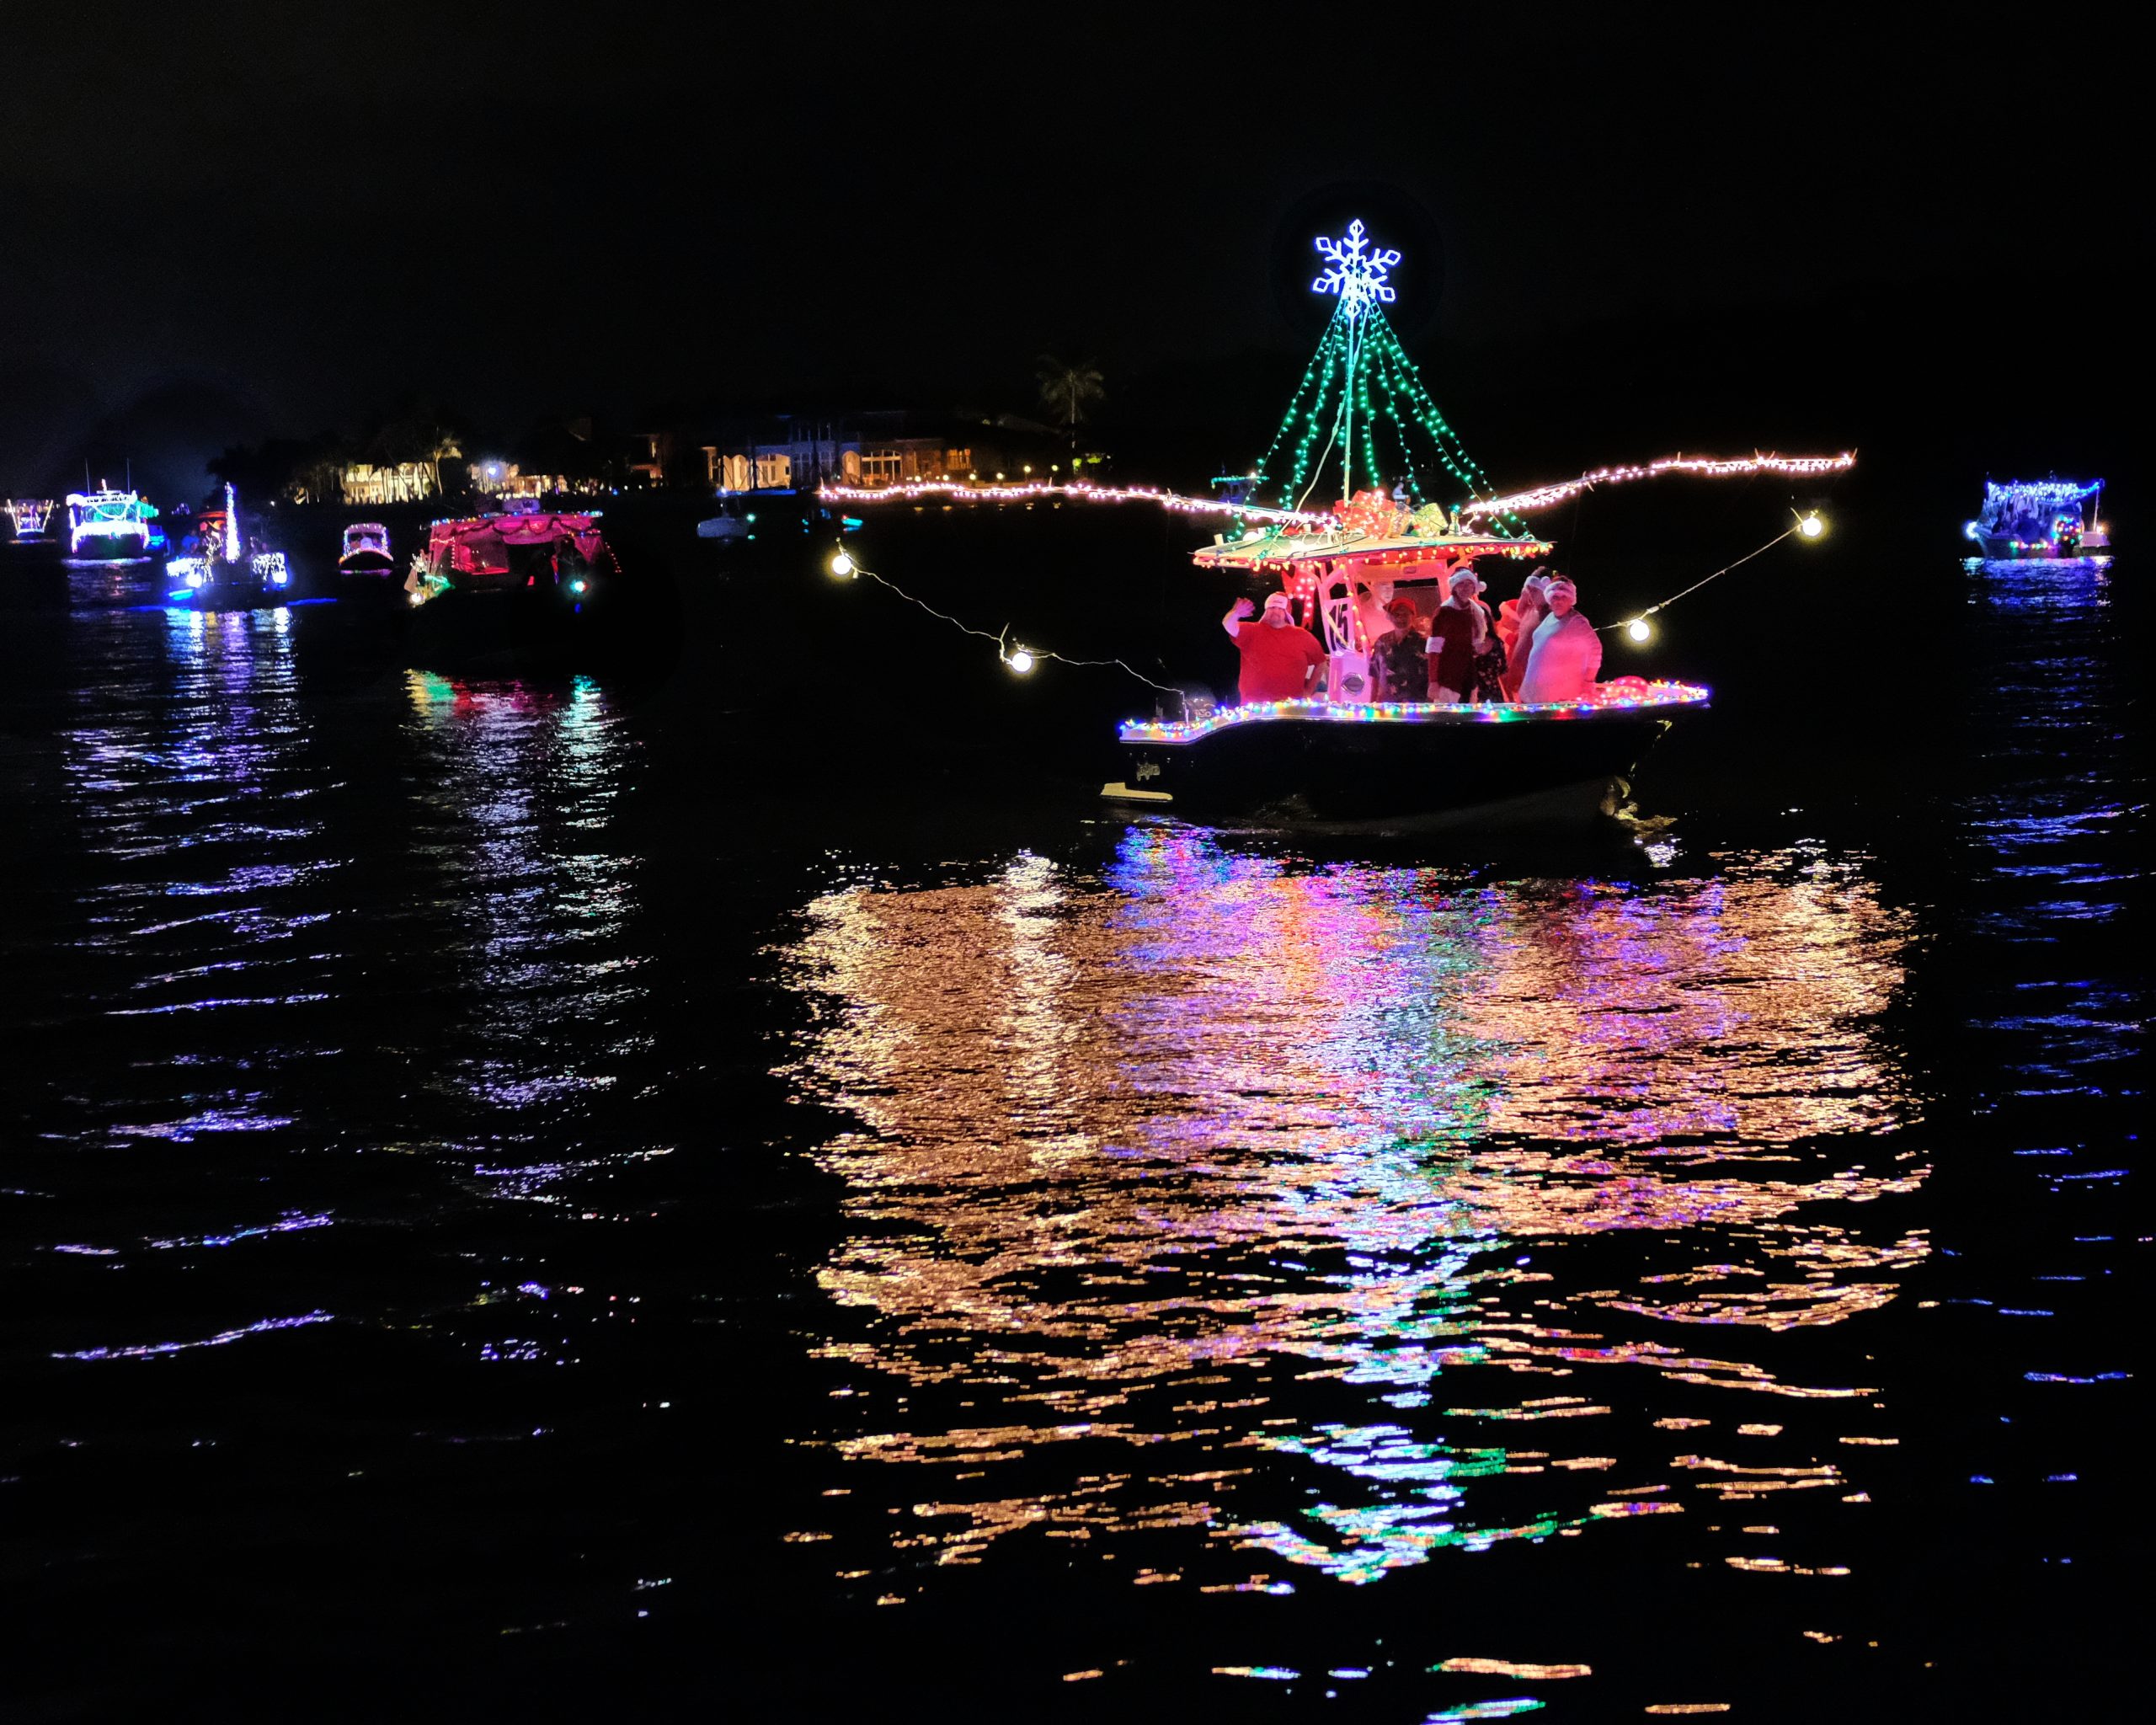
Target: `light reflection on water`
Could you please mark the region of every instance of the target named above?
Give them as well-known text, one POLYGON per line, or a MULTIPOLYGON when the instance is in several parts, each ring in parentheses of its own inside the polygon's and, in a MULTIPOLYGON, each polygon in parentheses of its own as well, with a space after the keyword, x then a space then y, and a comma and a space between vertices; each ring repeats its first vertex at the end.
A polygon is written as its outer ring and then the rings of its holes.
POLYGON ((1324 861, 1168 825, 1027 831, 1038 855, 954 820, 945 865, 915 864, 875 808, 849 824, 709 808, 708 755, 654 750, 605 681, 405 675, 311 683, 286 613, 85 612, 67 623, 72 661, 1 760, 39 868, 9 926, 27 1170, 9 1195, 23 1356, 46 1371, 10 1461, 86 1590, 47 1612, 168 1648, 350 1618, 381 1647, 439 1630, 462 1648, 673 1616, 696 1650, 746 1594, 962 1664, 982 1637, 1133 1594, 1141 1609, 1059 1666, 1026 1648, 1002 1669, 1208 1692, 1369 1681, 1398 1653, 1434 1701, 1494 1708, 1523 1684, 1609 1717, 1626 1698, 1863 1690, 1867 1656, 1981 1685, 1988 1642, 2022 1620, 2039 1669, 2089 1596, 2041 1591, 2123 1549, 2105 1503, 2131 1493, 2137 1104, 2147 986, 2126 951, 2146 796, 2127 721, 2131 659, 2106 586, 2022 565, 1968 582, 1970 742, 1913 821, 1710 836, 1710 810, 1630 861, 1523 881, 1376 860, 1324 861), (231 1519, 345 1530, 281 1569, 195 1543, 209 1447, 231 1458, 231 1519), (459 1564, 456 1592, 345 1585, 350 1557, 391 1549, 459 1564), (241 1602, 192 1641, 164 1628, 203 1562, 241 1602), (867 880, 830 888, 835 843, 867 880))
MULTIPOLYGON (((318 801, 325 777, 307 757, 286 611, 223 614, 157 613, 148 633, 116 618, 99 621, 115 650, 129 654, 107 682, 76 690, 75 714, 60 738, 77 839, 91 861, 82 872, 83 953, 112 964, 115 986, 98 1003, 109 1017, 244 1013, 253 1008, 301 1008, 324 999, 322 913, 294 900, 339 865, 326 843, 318 801)), ((116 1123, 115 1131, 163 1137, 284 1124, 259 1111, 259 1092, 194 1090, 187 1100, 200 1111, 185 1119, 116 1123)))
POLYGON ((1888 1133, 1913 1124, 1914 1103, 1872 1028, 1901 979, 1910 919, 1883 905, 1860 864, 1806 849, 1735 861, 1704 879, 1479 886, 1428 869, 1297 866, 1175 826, 1131 828, 1113 868, 1094 878, 1027 855, 979 884, 835 891, 817 900, 793 964, 825 1013, 797 1080, 862 1124, 819 1153, 846 1183, 849 1236, 822 1276, 830 1295, 871 1321, 827 1350, 906 1398, 906 1415, 836 1439, 844 1456, 921 1477, 860 1487, 915 1506, 891 1546, 944 1563, 974 1562, 1022 1528, 1084 1538, 1179 1526, 1195 1541, 1165 1581, 1275 1588, 1301 1570, 1361 1583, 1438 1554, 1781 1491, 1861 1492, 1861 1458, 1838 1441, 1879 1430, 1870 1384, 1818 1379, 1764 1338, 1883 1307, 1927 1248, 1906 1204, 1929 1171, 1888 1133), (1708 1412, 1670 1440, 1652 1429, 1673 1388, 1708 1412), (1690 1429, 1711 1422, 1731 1447, 1707 1455, 1690 1429))
MULTIPOLYGON (((419 767, 411 780, 418 855, 438 873, 435 894, 456 911, 460 993, 472 1009, 460 1017, 457 1052, 435 1079, 506 1115, 494 1137, 515 1142, 520 1112, 565 1103, 610 1084, 643 992, 635 975, 643 959, 624 936, 632 903, 633 862, 609 831, 627 766, 620 718, 593 679, 577 677, 563 692, 513 681, 472 683, 414 670, 404 678, 419 767)), ((550 1159, 479 1171, 520 1195, 535 1195, 577 1163, 550 1159)))
MULTIPOLYGON (((85 1015, 77 1047, 94 1073, 74 1080, 43 1136, 56 1146, 191 1147, 185 1160, 56 1165, 52 1173, 114 1183, 107 1215, 45 1251, 132 1263, 337 1227, 367 1187, 317 1158, 323 1144, 370 1132, 385 1088, 362 1069, 386 1055, 397 1087, 417 1089, 382 1135, 400 1156, 416 1150, 483 1196, 547 1199, 564 1176, 602 1162, 663 1154, 659 1146, 598 1151, 563 1124, 586 1096, 608 1090, 627 1052, 649 1044, 630 921, 635 869, 615 822, 633 752, 614 703, 593 680, 474 681, 415 672, 403 681, 403 714, 332 711, 329 724, 361 734, 325 744, 296 655, 287 611, 93 614, 82 622, 89 665, 57 741, 58 788, 75 859, 67 869, 68 962, 37 1007, 85 1015), (356 770, 394 787, 388 801, 355 807, 349 782, 356 770), (172 1207, 136 1217, 133 1187, 172 1207)), ((160 1289, 137 1310, 109 1312, 74 1357, 123 1358, 243 1339, 283 1326, 241 1279, 196 1313, 160 1289)))

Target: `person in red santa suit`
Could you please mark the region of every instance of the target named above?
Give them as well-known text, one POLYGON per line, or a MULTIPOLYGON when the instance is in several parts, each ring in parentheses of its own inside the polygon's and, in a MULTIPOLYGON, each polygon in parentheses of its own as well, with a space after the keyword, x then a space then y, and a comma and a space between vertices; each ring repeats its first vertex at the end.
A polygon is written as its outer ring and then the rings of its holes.
POLYGON ((1481 584, 1471 568, 1464 565, 1454 571, 1449 579, 1449 595, 1432 616, 1429 652, 1433 658, 1430 699, 1444 704, 1502 701, 1500 682, 1505 655, 1488 608, 1479 597, 1481 584))
POLYGON ((1251 621, 1256 609, 1247 597, 1238 598, 1221 622, 1241 655, 1238 697, 1242 704, 1307 698, 1322 681, 1326 654, 1309 631, 1293 625, 1287 594, 1277 590, 1266 597, 1262 621, 1251 621))

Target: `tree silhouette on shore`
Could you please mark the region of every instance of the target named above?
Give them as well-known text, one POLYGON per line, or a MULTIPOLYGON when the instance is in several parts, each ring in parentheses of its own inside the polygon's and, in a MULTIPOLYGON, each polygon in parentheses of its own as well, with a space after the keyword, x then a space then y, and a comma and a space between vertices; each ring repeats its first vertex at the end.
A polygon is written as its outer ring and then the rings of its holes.
POLYGON ((1089 360, 1070 364, 1047 354, 1040 356, 1037 372, 1041 402, 1049 409, 1052 418, 1063 427, 1075 451, 1077 429, 1086 418, 1085 409, 1105 399, 1104 381, 1096 362, 1089 360))

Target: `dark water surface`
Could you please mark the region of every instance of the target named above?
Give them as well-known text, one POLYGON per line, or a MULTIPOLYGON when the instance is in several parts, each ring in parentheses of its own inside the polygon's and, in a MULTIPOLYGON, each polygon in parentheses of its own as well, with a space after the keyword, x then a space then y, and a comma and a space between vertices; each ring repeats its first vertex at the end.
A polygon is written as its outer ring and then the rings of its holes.
POLYGON ((772 1717, 1157 1715, 1363 1719, 1868 1717, 2041 1717, 2131 1683, 2144 1471, 2137 1422, 2148 1226, 2137 1178, 2147 993, 2139 959, 2145 814, 2135 644, 2108 582, 2076 565, 1940 574, 1963 675, 1923 692, 1924 772, 1865 773, 1866 719, 1833 731, 1829 760, 1725 728, 1641 782, 1650 825, 1522 854, 1336 847, 1110 815, 1073 783, 1025 772, 908 794, 920 745, 862 726, 794 740, 736 680, 654 699, 615 676, 323 669, 305 610, 212 617, 80 606, 14 617, 6 733, 9 1578, 15 1709, 31 1719, 273 1707, 297 1717, 615 1710, 772 1717))

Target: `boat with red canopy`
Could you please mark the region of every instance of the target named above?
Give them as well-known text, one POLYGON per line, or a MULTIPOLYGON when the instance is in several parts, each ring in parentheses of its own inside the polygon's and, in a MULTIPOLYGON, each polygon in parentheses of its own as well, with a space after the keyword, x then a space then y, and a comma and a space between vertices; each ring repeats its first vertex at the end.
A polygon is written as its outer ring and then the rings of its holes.
POLYGON ((579 612, 619 571, 598 524, 599 511, 556 512, 538 508, 537 499, 515 499, 502 512, 437 521, 431 525, 426 550, 415 558, 404 587, 415 608, 451 595, 503 598, 520 597, 579 612))

